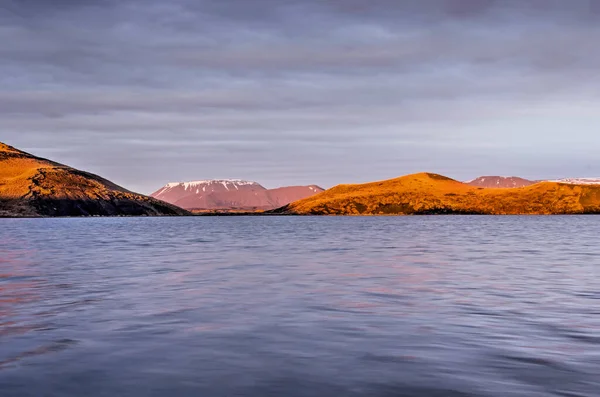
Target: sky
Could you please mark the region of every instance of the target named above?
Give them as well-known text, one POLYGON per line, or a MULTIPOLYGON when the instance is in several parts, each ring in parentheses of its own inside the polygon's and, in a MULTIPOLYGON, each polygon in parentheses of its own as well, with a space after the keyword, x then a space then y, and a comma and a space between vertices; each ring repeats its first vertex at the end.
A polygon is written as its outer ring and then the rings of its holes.
POLYGON ((0 141, 44 157, 101 175, 130 189, 149 194, 168 182, 204 179, 235 178, 254 180, 268 187, 313 183, 327 188, 340 183, 359 183, 428 170, 464 181, 482 175, 514 175, 534 179, 600 176, 600 50, 600 2, 591 0, 193 0, 0 0, 0 141))

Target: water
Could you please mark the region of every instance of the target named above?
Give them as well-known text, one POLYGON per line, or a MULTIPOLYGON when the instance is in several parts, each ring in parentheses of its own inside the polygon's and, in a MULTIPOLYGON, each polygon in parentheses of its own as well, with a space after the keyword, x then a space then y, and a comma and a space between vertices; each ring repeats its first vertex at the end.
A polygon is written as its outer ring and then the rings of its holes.
POLYGON ((599 396, 600 383, 600 217, 441 217, 273 217, 58 219, 0 220, 0 396, 403 396, 449 397, 468 396, 599 396))

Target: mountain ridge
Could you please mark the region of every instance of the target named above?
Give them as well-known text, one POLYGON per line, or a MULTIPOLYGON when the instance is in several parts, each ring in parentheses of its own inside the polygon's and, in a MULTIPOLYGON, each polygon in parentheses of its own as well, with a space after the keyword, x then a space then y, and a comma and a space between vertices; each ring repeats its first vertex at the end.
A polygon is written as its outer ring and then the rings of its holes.
POLYGON ((130 216, 188 215, 187 211, 172 205, 128 190, 100 176, 24 152, 6 144, 0 142, 0 216, 5 217, 75 216, 130 216))
POLYGON ((468 181, 463 182, 472 186, 482 187, 489 188, 516 188, 528 186, 532 185, 536 183, 536 181, 528 180, 523 178, 512 176, 508 177, 500 176, 481 176, 475 179, 468 181))
POLYGON ((207 211, 216 210, 221 211, 234 210, 261 211, 274 209, 295 201, 323 191, 318 185, 298 186, 290 186, 271 189, 267 189, 256 182, 239 179, 218 179, 214 180, 205 180, 186 182, 170 182, 150 195, 165 201, 189 210, 207 211))
POLYGON ((428 173, 419 173, 383 181, 350 185, 339 185, 307 199, 297 201, 276 210, 271 213, 309 215, 401 215, 424 214, 486 214, 490 215, 545 214, 573 214, 600 213, 600 185, 578 185, 555 182, 541 182, 521 188, 484 188, 469 185, 438 174, 428 173))

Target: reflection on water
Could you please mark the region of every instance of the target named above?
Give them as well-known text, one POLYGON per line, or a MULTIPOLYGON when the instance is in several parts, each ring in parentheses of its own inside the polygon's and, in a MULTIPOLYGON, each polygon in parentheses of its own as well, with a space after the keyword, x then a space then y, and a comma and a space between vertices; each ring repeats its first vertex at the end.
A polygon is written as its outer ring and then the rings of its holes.
POLYGON ((597 242, 600 226, 598 217, 409 217, 391 218, 227 217, 220 218, 0 220, 0 396, 197 396, 597 396, 600 389, 600 249, 597 242))
MULTIPOLYGON (((17 334, 24 334, 34 329, 27 321, 18 321, 19 317, 18 307, 33 304, 41 299, 37 292, 39 282, 32 272, 31 251, 25 248, 27 241, 14 239, 7 233, 0 233, 0 337, 17 334)), ((4 364, 0 355, 0 367, 4 364)))

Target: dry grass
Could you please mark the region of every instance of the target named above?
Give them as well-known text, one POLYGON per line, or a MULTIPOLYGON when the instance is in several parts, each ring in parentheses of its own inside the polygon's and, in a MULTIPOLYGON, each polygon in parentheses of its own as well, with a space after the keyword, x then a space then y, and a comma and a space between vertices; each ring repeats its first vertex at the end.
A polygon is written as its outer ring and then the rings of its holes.
POLYGON ((358 215, 417 214, 451 213, 460 214, 554 214, 600 213, 600 186, 586 186, 544 182, 521 188, 500 189, 494 188, 481 188, 470 186, 443 176, 429 173, 420 173, 385 181, 356 185, 340 185, 310 198, 290 204, 286 210, 291 213, 305 214, 358 215))
POLYGON ((125 192, 125 190, 98 177, 43 159, 32 156, 4 144, 0 144, 0 154, 4 154, 0 159, 0 198, 8 199, 38 196, 45 196, 57 199, 80 199, 94 197, 107 199, 115 190, 125 192))
POLYGON ((0 197, 13 198, 17 198, 26 195, 29 191, 29 183, 23 181, 27 181, 33 177, 38 173, 39 163, 29 159, 8 159, 0 162, 0 197))
POLYGON ((98 176, 84 172, 44 159, 33 156, 4 144, 0 143, 0 204, 4 203, 0 209, 0 216, 11 215, 12 208, 19 208, 20 212, 28 215, 36 213, 40 206, 34 203, 42 201, 71 203, 78 205, 83 202, 97 203, 97 208, 129 206, 125 211, 138 211, 141 205, 151 213, 165 211, 169 213, 179 213, 183 214, 187 212, 178 208, 149 197, 130 192, 98 176))
POLYGON ((1 142, 0 143, 0 153, 19 153, 21 152, 13 147, 12 147, 1 142))

